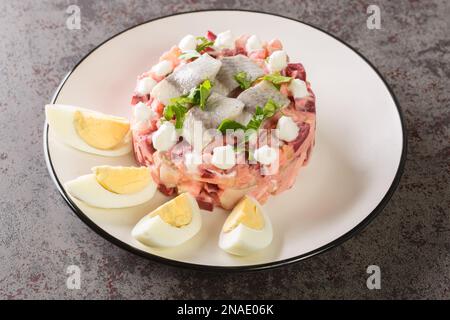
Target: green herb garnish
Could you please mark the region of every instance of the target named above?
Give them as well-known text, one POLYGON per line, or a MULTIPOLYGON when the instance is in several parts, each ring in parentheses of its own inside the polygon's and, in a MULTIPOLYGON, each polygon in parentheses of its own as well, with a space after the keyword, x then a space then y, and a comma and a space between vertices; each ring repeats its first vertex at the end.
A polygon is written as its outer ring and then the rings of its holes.
POLYGON ((262 108, 258 106, 256 108, 255 113, 247 125, 247 129, 251 129, 258 130, 264 120, 268 118, 272 117, 279 108, 279 105, 271 99, 269 99, 263 108, 262 108))
POLYGON ((210 81, 208 80, 206 80, 200 85, 199 89, 200 93, 200 100, 199 105, 203 111, 206 105, 206 101, 209 96, 211 92, 212 85, 210 81))
POLYGON ((233 120, 228 119, 224 119, 220 124, 217 129, 223 133, 224 135, 226 132, 226 130, 238 130, 240 129, 245 130, 247 129, 246 126, 245 126, 238 122, 233 120))
POLYGON ((234 78, 238 83, 241 89, 247 89, 251 86, 252 82, 250 78, 248 76, 246 72, 242 71, 241 71, 234 76, 234 78))
POLYGON ((171 104, 164 107, 163 115, 165 119, 165 120, 169 121, 174 117, 175 113, 173 108, 173 104, 172 106, 171 104))
POLYGON ((273 116, 277 110, 278 110, 279 106, 276 102, 271 99, 269 99, 267 103, 265 105, 263 109, 263 113, 265 117, 265 118, 269 118, 273 116))
POLYGON ((277 73, 271 74, 270 74, 263 76, 263 80, 264 80, 268 81, 272 83, 279 89, 279 88, 282 83, 286 83, 291 81, 293 77, 289 77, 283 76, 278 72, 277 73))
MULTIPOLYGON (((245 131, 252 130, 258 130, 265 119, 272 117, 279 108, 279 105, 271 99, 269 99, 263 108, 256 106, 255 112, 250 120, 246 126, 245 126, 240 123, 233 120, 228 119, 224 119, 218 127, 217 129, 223 133, 228 129, 236 130, 241 129, 245 131)), ((247 134, 245 138, 248 138, 247 134)))
POLYGON ((168 121, 172 119, 175 116, 176 121, 175 126, 175 128, 180 129, 183 127, 184 119, 185 119, 185 115, 188 109, 187 107, 178 102, 175 102, 175 103, 167 105, 164 109, 164 110, 163 114, 165 119, 168 121))
POLYGON ((170 104, 180 104, 184 106, 186 106, 188 104, 193 104, 192 99, 191 99, 187 96, 182 96, 178 97, 170 99, 170 104))
POLYGON ((261 124, 265 118, 263 109, 261 107, 257 106, 255 112, 253 116, 247 125, 247 129, 249 129, 258 130, 261 124))
POLYGON ((192 105, 197 105, 203 110, 205 109, 206 105, 207 98, 209 97, 211 91, 212 85, 209 80, 205 80, 197 87, 192 89, 189 94, 174 98, 170 99, 170 103, 164 108, 163 115, 166 121, 172 120, 175 115, 176 122, 175 127, 180 130, 183 126, 185 115, 192 105))
POLYGON ((195 105, 197 105, 203 110, 205 109, 206 105, 206 101, 209 96, 211 92, 212 85, 210 81, 207 79, 197 87, 191 90, 187 98, 190 99, 191 103, 195 105))
POLYGON ((207 39, 206 37, 200 36, 201 37, 196 37, 196 39, 201 41, 201 43, 197 44, 196 51, 199 52, 203 51, 204 50, 209 47, 211 47, 214 43, 214 42, 207 39))

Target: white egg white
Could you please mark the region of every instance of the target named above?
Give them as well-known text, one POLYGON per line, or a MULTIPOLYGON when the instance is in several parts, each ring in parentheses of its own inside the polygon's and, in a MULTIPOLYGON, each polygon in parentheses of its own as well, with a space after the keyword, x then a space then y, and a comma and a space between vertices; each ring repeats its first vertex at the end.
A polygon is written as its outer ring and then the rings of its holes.
POLYGON ((241 256, 246 256, 263 249, 271 244, 273 237, 273 231, 271 222, 268 216, 264 211, 260 204, 255 200, 256 205, 263 216, 264 222, 264 227, 260 230, 253 229, 241 223, 231 231, 227 232, 221 231, 219 239, 219 247, 230 254, 241 256))
POLYGON ((141 219, 132 230, 132 236, 141 243, 147 246, 154 247, 172 247, 177 246, 187 241, 196 235, 201 228, 202 223, 200 210, 196 201, 195 198, 189 195, 189 200, 192 211, 192 219, 190 223, 181 227, 174 226, 166 222, 158 215, 151 217, 150 214, 141 219))
POLYGON ((110 209, 115 208, 122 208, 135 206, 149 201, 154 195, 156 191, 156 185, 151 179, 147 186, 142 190, 138 192, 126 194, 118 194, 105 189, 97 180, 95 174, 87 174, 79 177, 66 183, 65 188, 68 193, 75 198, 91 206, 101 208, 106 208, 110 209))
POLYGON ((116 156, 121 156, 129 153, 132 149, 131 132, 128 133, 122 144, 111 150, 103 150, 95 148, 86 143, 78 134, 74 126, 74 115, 76 111, 79 111, 87 113, 96 114, 104 116, 104 114, 90 110, 84 108, 66 105, 46 105, 45 110, 46 114, 46 118, 51 130, 55 132, 55 136, 62 142, 76 149, 89 153, 105 156, 115 157, 116 156))

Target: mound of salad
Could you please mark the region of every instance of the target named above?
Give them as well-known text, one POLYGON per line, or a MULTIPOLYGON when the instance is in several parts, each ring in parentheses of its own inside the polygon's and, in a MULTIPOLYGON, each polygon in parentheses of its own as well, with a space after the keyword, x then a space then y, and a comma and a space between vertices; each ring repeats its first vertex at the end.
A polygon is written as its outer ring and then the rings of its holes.
POLYGON ((307 79, 305 69, 301 63, 291 62, 280 40, 262 41, 255 35, 242 35, 235 37, 230 30, 218 34, 208 31, 205 36, 186 35, 174 46, 160 57, 159 62, 138 77, 131 104, 133 109, 132 134, 135 158, 140 165, 148 167, 161 192, 169 196, 188 192, 195 198, 202 209, 213 210, 215 206, 231 210, 246 194, 263 203, 270 197, 291 188, 301 167, 307 164, 314 146, 316 117, 315 96, 307 79))

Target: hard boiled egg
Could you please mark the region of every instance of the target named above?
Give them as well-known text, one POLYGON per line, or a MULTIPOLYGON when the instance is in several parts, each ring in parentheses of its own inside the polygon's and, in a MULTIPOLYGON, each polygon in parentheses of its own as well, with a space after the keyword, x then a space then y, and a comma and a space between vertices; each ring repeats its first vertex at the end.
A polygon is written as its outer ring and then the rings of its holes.
POLYGON ((214 46, 217 50, 228 49, 233 49, 235 45, 234 37, 230 30, 226 31, 218 34, 214 42, 214 46))
POLYGON ((267 65, 271 73, 272 72, 278 72, 285 68, 287 65, 287 55, 285 51, 283 50, 277 50, 279 51, 275 51, 269 56, 268 60, 267 65))
POLYGON ((82 108, 68 105, 46 105, 46 118, 50 127, 55 133, 57 138, 68 145, 79 150, 90 153, 106 156, 120 156, 129 153, 132 149, 130 128, 130 124, 128 120, 124 118, 112 116, 82 108))
POLYGON ((262 249, 266 247, 271 243, 273 236, 272 225, 267 215, 263 210, 262 206, 254 198, 245 196, 235 207, 226 219, 221 232, 219 242, 219 247, 229 253, 241 256, 245 256, 262 249))
POLYGON ((277 159, 279 155, 279 150, 268 146, 269 145, 265 145, 255 150, 253 155, 255 160, 264 165, 269 165, 275 162, 277 159))
POLYGON ((231 145, 228 145, 224 146, 220 146, 216 147, 213 149, 212 164, 217 167, 224 170, 230 169, 235 166, 236 162, 236 155, 234 150, 232 146, 231 145))
POLYGON ((287 116, 283 116, 278 120, 277 127, 277 134, 279 138, 287 142, 291 142, 291 141, 295 140, 298 135, 299 131, 299 128, 292 118, 287 116))
POLYGON ((253 36, 250 36, 246 42, 246 43, 245 47, 247 52, 249 53, 256 50, 261 50, 263 47, 262 43, 259 38, 255 35, 251 35, 253 36))
POLYGON ((158 76, 165 76, 172 72, 173 70, 173 68, 172 63, 166 60, 162 60, 164 61, 161 61, 157 64, 152 67, 151 70, 154 73, 158 76))
POLYGON ((154 86, 156 86, 157 82, 152 78, 150 77, 146 77, 138 81, 136 89, 136 91, 140 96, 144 96, 145 95, 150 94, 154 86))
POLYGON ((177 134, 176 129, 173 123, 168 121, 161 124, 157 131, 153 133, 152 138, 152 143, 154 148, 159 151, 166 151, 176 144, 177 140, 177 134))
POLYGON ((156 184, 153 182, 149 168, 145 167, 127 167, 99 166, 92 168, 92 174, 84 175, 66 183, 65 188, 69 194, 78 199, 91 206, 102 208, 121 208, 135 206, 148 201, 154 196, 156 189, 156 184))
POLYGON ((153 247, 171 247, 179 245, 190 239, 197 234, 201 227, 201 219, 200 210, 194 197, 188 193, 183 193, 159 207, 149 214, 140 220, 132 230, 132 236, 142 244, 153 247))
POLYGON ((309 94, 308 92, 306 83, 302 80, 298 79, 294 79, 290 82, 289 87, 288 87, 292 94, 294 98, 303 98, 308 96, 309 94))
POLYGON ((187 51, 194 50, 196 49, 197 43, 196 37, 193 37, 195 36, 188 34, 190 35, 187 35, 181 39, 178 45, 179 49, 183 51, 183 52, 187 51))

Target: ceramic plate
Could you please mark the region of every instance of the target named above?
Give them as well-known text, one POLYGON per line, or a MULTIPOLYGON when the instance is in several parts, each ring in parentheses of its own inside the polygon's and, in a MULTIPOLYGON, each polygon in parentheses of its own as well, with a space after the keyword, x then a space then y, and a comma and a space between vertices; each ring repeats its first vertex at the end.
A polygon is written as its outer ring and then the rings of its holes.
POLYGON ((131 237, 130 232, 137 220, 168 199, 159 193, 148 203, 133 208, 109 210, 92 208, 69 197, 62 186, 65 182, 90 172, 90 167, 98 165, 135 165, 133 154, 116 158, 96 156, 72 149, 58 142, 51 129, 45 128, 44 143, 49 170, 61 194, 77 215, 95 231, 118 246, 152 260, 183 266, 208 269, 235 270, 261 269, 283 265, 315 255, 341 243, 365 226, 385 205, 398 183, 405 157, 406 141, 400 110, 392 93, 380 75, 368 61, 342 41, 308 24, 271 14, 242 11, 216 10, 185 13, 157 19, 138 25, 110 38, 81 60, 62 82, 53 99, 53 103, 77 105, 116 115, 130 117, 130 100, 137 76, 157 62, 160 55, 187 34, 202 35, 208 30, 219 32, 230 29, 236 34, 256 34, 262 39, 280 38, 292 61, 302 62, 317 98, 317 120, 316 143, 310 163, 302 169, 293 188, 277 196, 270 198, 265 207, 271 218, 274 230, 274 240, 267 249, 252 256, 239 258, 226 253, 217 246, 220 229, 226 217, 225 211, 202 212, 203 226, 198 235, 180 247, 169 249, 151 249, 140 244, 131 237))

